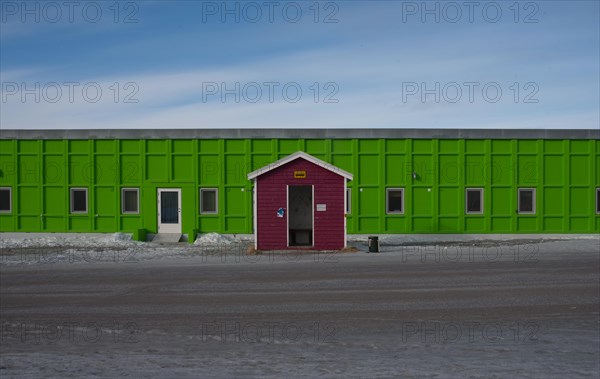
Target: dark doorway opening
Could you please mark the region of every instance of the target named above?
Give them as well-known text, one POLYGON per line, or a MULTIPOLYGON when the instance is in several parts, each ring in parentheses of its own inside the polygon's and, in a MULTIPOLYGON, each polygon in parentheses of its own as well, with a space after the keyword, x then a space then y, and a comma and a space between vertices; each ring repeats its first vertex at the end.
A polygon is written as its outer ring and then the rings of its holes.
POLYGON ((288 218, 289 246, 313 246, 313 187, 309 185, 304 186, 288 186, 288 218))

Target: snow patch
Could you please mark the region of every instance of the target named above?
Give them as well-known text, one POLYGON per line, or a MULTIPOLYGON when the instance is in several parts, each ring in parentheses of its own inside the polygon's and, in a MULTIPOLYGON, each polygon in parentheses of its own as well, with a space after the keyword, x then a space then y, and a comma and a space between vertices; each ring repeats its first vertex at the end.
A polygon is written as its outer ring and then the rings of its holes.
POLYGON ((0 235, 0 248, 28 248, 44 246, 45 247, 80 247, 84 248, 103 247, 123 247, 136 246, 142 242, 133 241, 131 235, 126 233, 102 234, 88 234, 76 233, 53 235, 55 234, 32 233, 0 235))
MULTIPOLYGON (((413 244, 429 244, 433 245, 441 243, 459 243, 472 242, 476 244, 484 241, 489 242, 493 241, 498 242, 515 242, 526 240, 542 241, 546 240, 574 240, 578 239, 587 240, 599 240, 600 238, 598 234, 371 234, 378 237, 380 243, 392 246, 399 246, 413 244)), ((367 243, 370 235, 366 234, 347 234, 347 241, 351 243, 367 243)))
POLYGON ((199 235, 193 245, 199 246, 214 245, 228 245, 244 243, 250 242, 252 240, 252 236, 242 235, 227 235, 216 233, 208 233, 199 235))

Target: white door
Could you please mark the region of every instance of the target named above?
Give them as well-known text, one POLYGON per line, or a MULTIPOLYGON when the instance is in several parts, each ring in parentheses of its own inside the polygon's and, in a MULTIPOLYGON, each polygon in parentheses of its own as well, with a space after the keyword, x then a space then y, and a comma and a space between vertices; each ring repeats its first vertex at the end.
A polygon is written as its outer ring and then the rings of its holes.
POLYGON ((172 188, 168 189, 158 189, 158 233, 181 233, 181 189, 175 189, 172 188))

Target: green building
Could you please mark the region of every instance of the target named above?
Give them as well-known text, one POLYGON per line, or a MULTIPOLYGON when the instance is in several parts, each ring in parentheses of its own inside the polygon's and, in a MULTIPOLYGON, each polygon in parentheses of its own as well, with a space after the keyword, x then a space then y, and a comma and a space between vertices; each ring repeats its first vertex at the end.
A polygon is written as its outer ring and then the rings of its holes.
POLYGON ((0 130, 0 232, 127 232, 143 239, 145 234, 161 232, 161 221, 178 216, 171 212, 179 212, 178 226, 172 228, 163 221, 164 232, 185 234, 193 240, 197 233, 214 232, 229 234, 253 234, 253 184, 246 174, 301 150, 354 176, 348 183, 346 197, 347 233, 405 234, 410 233, 600 233, 600 130, 346 129, 265 130, 253 129, 195 130, 0 130))

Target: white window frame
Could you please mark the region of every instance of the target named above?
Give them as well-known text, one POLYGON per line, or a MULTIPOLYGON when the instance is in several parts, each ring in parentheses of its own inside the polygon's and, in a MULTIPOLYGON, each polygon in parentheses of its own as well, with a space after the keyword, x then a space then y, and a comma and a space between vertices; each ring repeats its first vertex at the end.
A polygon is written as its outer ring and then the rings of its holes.
POLYGON ((536 189, 534 188, 518 188, 518 190, 517 197, 518 195, 517 203, 518 207, 517 208, 518 214, 536 214, 536 189), (521 195, 520 197, 522 191, 532 191, 533 195, 532 198, 532 211, 522 211, 521 208, 521 195))
POLYGON ((12 204, 13 197, 12 196, 12 187, 0 187, 0 190, 8 190, 9 194, 9 209, 7 210, 0 210, 0 213, 5 214, 11 214, 13 209, 12 204))
POLYGON ((352 193, 351 188, 346 188, 346 197, 345 210, 345 214, 351 214, 352 206, 352 202, 351 204, 352 198, 352 193))
POLYGON ((139 188, 135 187, 127 187, 121 189, 121 213, 124 214, 139 214, 140 212, 140 193, 139 188), (137 202, 136 207, 137 211, 125 211, 125 192, 127 191, 135 191, 137 196, 136 195, 136 200, 137 202))
POLYGON ((484 213, 484 189, 482 188, 465 188, 465 214, 472 215, 479 215, 484 213), (478 211, 469 211, 468 208, 468 195, 470 191, 476 191, 480 192, 480 210, 478 211))
POLYGON ((73 214, 88 214, 89 212, 89 199, 88 188, 84 187, 73 187, 71 188, 70 189, 70 213, 73 214), (74 191, 85 191, 85 204, 86 208, 85 211, 74 211, 74 191))
POLYGON ((218 200, 219 196, 218 192, 218 188, 200 188, 199 199, 199 210, 200 214, 218 214, 219 212, 219 202, 218 200), (215 211, 204 211, 203 208, 202 199, 203 199, 202 195, 206 190, 206 192, 210 191, 215 192, 215 211))
POLYGON ((596 190, 596 194, 595 192, 596 198, 596 214, 600 214, 600 187, 597 187, 596 190))
POLYGON ((404 214, 405 210, 405 189, 403 188, 386 188, 386 214, 397 215, 404 214), (392 191, 400 191, 401 193, 401 211, 390 211, 389 208, 389 193, 392 191))

